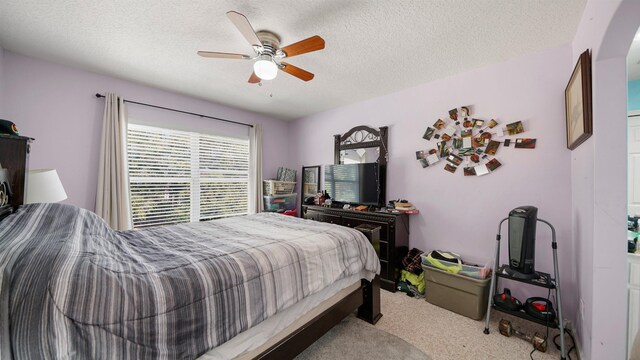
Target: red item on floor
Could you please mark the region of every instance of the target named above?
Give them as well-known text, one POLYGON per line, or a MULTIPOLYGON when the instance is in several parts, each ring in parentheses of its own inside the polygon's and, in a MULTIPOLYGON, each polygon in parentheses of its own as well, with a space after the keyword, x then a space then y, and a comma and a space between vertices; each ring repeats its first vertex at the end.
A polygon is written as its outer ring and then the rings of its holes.
POLYGON ((284 215, 295 216, 296 216, 297 209, 292 209, 294 210, 287 210, 283 212, 284 215))

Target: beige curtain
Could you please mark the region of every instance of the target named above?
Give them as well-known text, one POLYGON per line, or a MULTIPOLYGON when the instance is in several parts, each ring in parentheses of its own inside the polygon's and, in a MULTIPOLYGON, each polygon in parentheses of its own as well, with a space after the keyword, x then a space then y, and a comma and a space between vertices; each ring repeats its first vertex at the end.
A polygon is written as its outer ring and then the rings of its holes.
POLYGON ((132 228, 129 188, 129 181, 127 159, 127 124, 126 111, 123 98, 111 93, 106 93, 100 152, 98 182, 96 201, 96 213, 100 216, 115 230, 128 230, 132 228))
POLYGON ((249 213, 252 214, 263 211, 263 197, 262 174, 262 140, 263 132, 261 124, 255 124, 250 130, 249 138, 250 142, 250 160, 249 183, 249 213))

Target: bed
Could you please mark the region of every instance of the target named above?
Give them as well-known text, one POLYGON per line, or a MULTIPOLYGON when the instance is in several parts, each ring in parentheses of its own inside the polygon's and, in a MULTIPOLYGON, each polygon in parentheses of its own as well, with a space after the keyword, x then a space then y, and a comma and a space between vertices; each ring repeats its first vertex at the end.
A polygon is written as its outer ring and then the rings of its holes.
POLYGON ((347 315, 357 309, 359 317, 374 324, 380 317, 379 290, 379 260, 365 236, 349 228, 270 213, 265 213, 206 222, 185 224, 122 232, 111 230, 95 213, 69 205, 55 204, 21 205, 16 212, 0 222, 0 359, 76 358, 153 359, 293 358, 347 315))

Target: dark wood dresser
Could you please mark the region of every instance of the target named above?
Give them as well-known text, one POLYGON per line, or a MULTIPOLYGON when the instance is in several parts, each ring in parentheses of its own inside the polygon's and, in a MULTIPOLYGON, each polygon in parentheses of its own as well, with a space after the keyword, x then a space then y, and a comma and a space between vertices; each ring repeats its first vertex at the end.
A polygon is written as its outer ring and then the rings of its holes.
POLYGON ((397 281, 400 275, 401 265, 401 260, 406 254, 408 250, 409 236, 409 217, 405 214, 400 214, 376 212, 365 212, 309 205, 302 205, 302 216, 307 219, 335 224, 353 228, 362 224, 368 224, 381 227, 380 232, 380 249, 378 255, 380 259, 381 267, 381 271, 380 275, 382 288, 391 292, 395 292, 397 288, 397 281))
POLYGON ((22 205, 26 195, 26 182, 30 147, 30 143, 33 139, 28 137, 7 135, 0 135, 0 167, 8 169, 8 178, 11 188, 13 194, 10 198, 9 204, 14 211, 20 205, 22 205))

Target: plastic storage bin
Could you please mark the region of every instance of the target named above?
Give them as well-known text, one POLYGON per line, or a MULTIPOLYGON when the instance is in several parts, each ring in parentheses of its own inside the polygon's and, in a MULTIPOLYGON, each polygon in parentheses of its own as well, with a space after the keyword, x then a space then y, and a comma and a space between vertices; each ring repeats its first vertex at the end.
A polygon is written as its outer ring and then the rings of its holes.
MULTIPOLYGON (((491 277, 492 266, 493 260, 488 260, 476 261, 465 256, 463 259, 467 262, 471 263, 478 264, 478 266, 461 264, 461 269, 456 274, 465 276, 481 280, 491 277)), ((428 254, 421 255, 421 261, 422 265, 432 268, 438 268, 433 265, 426 259, 428 254)), ((455 263, 445 261, 441 260, 437 260, 440 262, 451 268, 458 268, 455 263)))
POLYGON ((297 193, 286 195, 264 196, 264 211, 271 212, 283 212, 289 210, 294 210, 296 207, 296 203, 297 193))
POLYGON ((426 300, 430 303, 475 320, 481 320, 485 315, 487 308, 489 291, 491 278, 481 280, 475 279, 465 276, 449 273, 433 267, 422 265, 422 267, 425 272, 425 288, 426 300))
POLYGON ((296 182, 281 181, 273 180, 263 180, 263 192, 265 196, 284 195, 288 195, 293 193, 296 183, 296 182))

